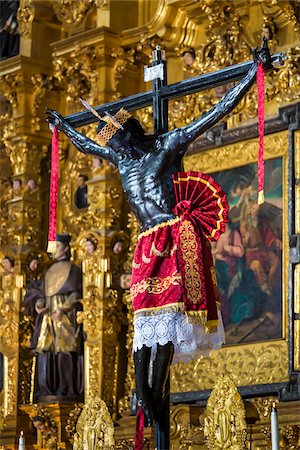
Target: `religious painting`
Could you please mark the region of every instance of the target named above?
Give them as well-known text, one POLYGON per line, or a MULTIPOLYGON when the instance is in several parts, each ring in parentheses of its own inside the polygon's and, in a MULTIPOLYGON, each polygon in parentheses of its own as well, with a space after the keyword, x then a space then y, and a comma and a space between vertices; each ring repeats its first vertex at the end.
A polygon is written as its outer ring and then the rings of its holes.
POLYGON ((219 292, 222 304, 222 312, 225 329, 226 344, 220 349, 191 363, 174 365, 171 372, 171 388, 174 393, 207 390, 214 386, 216 378, 227 373, 237 386, 260 385, 282 382, 289 379, 288 366, 288 310, 287 306, 288 294, 288 257, 289 253, 287 212, 288 208, 288 131, 284 131, 265 136, 265 201, 260 207, 257 203, 257 161, 258 145, 257 138, 196 152, 194 147, 184 160, 184 171, 193 170, 209 174, 219 183, 227 194, 230 210, 226 232, 212 246, 219 292))
POLYGON ((226 337, 227 345, 278 339, 282 337, 282 184, 282 157, 265 161, 265 201, 262 205, 258 205, 257 198, 257 164, 253 163, 211 174, 215 179, 225 190, 230 208, 229 219, 225 232, 213 246, 213 253, 226 337))

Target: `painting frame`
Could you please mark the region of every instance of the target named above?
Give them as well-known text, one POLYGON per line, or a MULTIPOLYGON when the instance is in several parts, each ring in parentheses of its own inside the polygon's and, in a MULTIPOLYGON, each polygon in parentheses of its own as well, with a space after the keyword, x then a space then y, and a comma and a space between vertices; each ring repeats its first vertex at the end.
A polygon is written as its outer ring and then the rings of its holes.
MULTIPOLYGON (((289 380, 288 341, 288 285, 289 267, 288 260, 289 254, 288 231, 287 217, 288 205, 288 161, 289 153, 288 130, 278 132, 265 136, 265 160, 282 157, 282 204, 283 210, 282 235, 282 338, 250 343, 228 345, 217 351, 213 351, 209 357, 201 357, 195 361, 185 364, 175 364, 171 370, 171 392, 175 393, 208 390, 212 388, 217 377, 226 372, 237 386, 259 385, 285 382, 289 380)), ((217 168, 219 172, 257 162, 258 145, 257 138, 245 141, 239 142, 189 155, 185 158, 185 170, 199 171, 213 175, 217 168)))

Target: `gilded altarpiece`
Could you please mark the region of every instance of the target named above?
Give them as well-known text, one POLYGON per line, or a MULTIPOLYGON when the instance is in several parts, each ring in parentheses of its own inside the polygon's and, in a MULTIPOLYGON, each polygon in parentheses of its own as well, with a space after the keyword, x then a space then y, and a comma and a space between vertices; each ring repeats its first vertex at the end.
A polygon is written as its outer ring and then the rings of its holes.
MULTIPOLYGON (((42 185, 49 167, 41 166, 41 160, 46 157, 51 137, 44 119, 43 108, 49 105, 64 114, 75 112, 82 108, 77 97, 82 96, 94 106, 145 89, 142 74, 142 65, 148 63, 152 48, 158 43, 167 49, 170 83, 249 59, 250 49, 259 43, 262 24, 268 25, 273 34, 270 44, 271 51, 285 50, 290 57, 275 82, 268 75, 266 90, 271 116, 277 116, 278 104, 293 102, 299 97, 299 24, 295 12, 298 7, 295 2, 272 0, 252 2, 157 0, 139 1, 139 11, 127 8, 126 2, 103 0, 51 2, 47 1, 21 0, 18 18, 21 34, 20 56, 1 62, 0 90, 7 103, 7 110, 1 124, 3 148, 11 163, 13 178, 20 177, 24 184, 29 177, 35 175, 39 190, 36 198, 23 196, 8 201, 9 227, 3 213, 0 218, 2 258, 11 245, 18 247, 15 273, 3 276, 0 310, 0 349, 4 356, 4 388, 0 395, 3 408, 0 412, 0 426, 12 443, 22 424, 18 404, 33 403, 34 359, 22 357, 22 350, 28 349, 31 326, 19 312, 25 282, 23 272, 27 251, 43 247, 47 225, 40 207, 48 194, 42 185), (183 67, 181 52, 192 45, 197 52, 194 67, 183 67), (19 397, 15 381, 19 377, 19 397)), ((60 186, 59 231, 70 232, 73 237, 73 259, 82 265, 84 276, 83 311, 78 318, 83 324, 87 337, 85 348, 85 390, 86 402, 99 394, 113 412, 119 411, 126 419, 119 428, 119 449, 126 430, 131 440, 134 433, 134 420, 126 422, 134 379, 131 348, 133 329, 131 303, 128 289, 120 289, 119 277, 124 272, 128 276, 138 226, 131 216, 128 223, 119 181, 113 170, 104 165, 95 178, 91 173, 91 159, 79 153, 61 136, 60 155, 61 173, 60 186), (76 179, 80 173, 88 174, 89 209, 79 212, 74 206, 76 179), (115 235, 125 231, 129 251, 117 260, 111 246, 115 235), (97 242, 97 250, 89 257, 84 250, 84 243, 89 237, 97 242), (128 360, 126 377, 119 364, 122 350, 128 360), (119 334, 122 327, 128 329, 127 333, 119 334)), ((282 266, 282 338, 227 346, 209 358, 202 358, 192 364, 174 366, 172 372, 172 392, 200 391, 212 387, 218 377, 225 371, 237 386, 252 385, 288 381, 287 305, 288 229, 284 218, 282 232, 283 239, 282 266)), ((191 154, 186 159, 186 168, 211 173, 229 170, 255 163, 257 155, 257 140, 248 141, 191 154)), ((172 407, 171 436, 174 449, 205 448, 203 426, 198 424, 191 428, 192 418, 204 413, 185 404, 172 407)), ((213 90, 173 101, 170 110, 170 129, 192 121, 219 100, 213 90)), ((283 217, 287 218, 288 131, 283 131, 266 137, 266 159, 282 161, 283 217)), ((227 126, 232 128, 256 117, 256 94, 254 88, 228 120, 227 126)), ((253 401, 269 437, 269 399, 258 398, 253 401)), ((300 321, 294 320, 294 368, 300 371, 300 321)), ((300 314, 300 264, 295 267, 294 305, 296 314, 300 314)), ((300 233, 300 183, 295 186, 296 207, 295 218, 295 233, 300 233)), ((152 122, 151 107, 138 115, 146 129, 152 122)), ((67 414, 59 412, 57 404, 52 410, 60 430, 67 414)), ((300 179, 300 158, 296 151, 295 178, 300 179)), ((263 430, 257 430, 260 448, 268 448, 263 442, 263 430)), ((95 126, 80 130, 93 139, 95 126)), ((295 148, 300 149, 300 133, 295 132, 295 148)), ((78 405, 70 415, 72 421, 80 409, 78 405)))

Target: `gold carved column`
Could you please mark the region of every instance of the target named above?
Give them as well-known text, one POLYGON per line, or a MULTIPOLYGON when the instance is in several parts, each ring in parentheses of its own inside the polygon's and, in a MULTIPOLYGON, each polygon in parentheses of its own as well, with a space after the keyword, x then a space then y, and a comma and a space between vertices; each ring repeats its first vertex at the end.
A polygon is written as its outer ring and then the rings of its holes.
MULTIPOLYGON (((295 234, 300 235, 300 186, 299 182, 300 178, 300 132, 296 131, 294 136, 295 142, 294 141, 295 155, 295 177, 296 181, 295 188, 295 234)), ((294 321, 294 370, 300 371, 300 319, 294 321)), ((294 294, 294 314, 300 316, 300 263, 295 265, 294 294)))

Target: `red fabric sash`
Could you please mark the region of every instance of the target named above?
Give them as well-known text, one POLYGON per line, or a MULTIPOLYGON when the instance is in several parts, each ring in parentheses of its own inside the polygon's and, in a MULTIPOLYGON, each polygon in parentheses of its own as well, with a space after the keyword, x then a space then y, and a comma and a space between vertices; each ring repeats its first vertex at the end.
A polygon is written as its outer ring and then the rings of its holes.
POLYGON ((144 413, 142 407, 139 407, 136 419, 136 423, 135 440, 135 445, 134 450, 143 450, 144 448, 144 413))
POLYGON ((258 205, 262 204, 264 201, 264 68, 262 62, 259 62, 257 73, 257 79, 258 101, 258 131, 259 139, 258 162, 258 205))
POLYGON ((48 239, 48 243, 47 252, 54 253, 56 248, 56 236, 57 214, 58 192, 58 170, 59 148, 59 141, 57 127, 54 127, 52 138, 52 144, 51 167, 50 189, 49 210, 49 218, 48 239))

